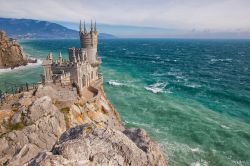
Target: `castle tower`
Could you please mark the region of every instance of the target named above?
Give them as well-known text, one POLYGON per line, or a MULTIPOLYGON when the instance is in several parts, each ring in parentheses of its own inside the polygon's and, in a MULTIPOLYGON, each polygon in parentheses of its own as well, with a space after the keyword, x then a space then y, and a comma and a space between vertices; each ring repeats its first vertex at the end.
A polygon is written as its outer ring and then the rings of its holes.
POLYGON ((58 59, 58 63, 61 64, 63 63, 63 60, 61 52, 60 51, 58 59))
POLYGON ((53 82, 52 80, 52 76, 53 74, 51 68, 51 66, 53 62, 53 56, 51 52, 50 52, 46 59, 47 60, 44 60, 42 64, 44 71, 43 78, 42 82, 43 80, 43 83, 49 83, 53 82))
POLYGON ((98 37, 98 33, 96 27, 96 22, 94 29, 93 27, 92 20, 91 23, 90 32, 87 32, 85 25, 85 20, 84 23, 84 31, 81 31, 80 29, 80 38, 81 48, 85 48, 87 52, 87 61, 91 64, 93 65, 97 63, 97 51, 98 37))

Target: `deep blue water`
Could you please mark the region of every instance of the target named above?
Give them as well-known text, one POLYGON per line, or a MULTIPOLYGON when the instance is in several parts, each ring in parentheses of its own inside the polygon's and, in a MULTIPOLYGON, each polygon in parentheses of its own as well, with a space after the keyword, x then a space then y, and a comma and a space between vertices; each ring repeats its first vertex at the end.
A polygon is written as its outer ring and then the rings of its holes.
MULTIPOLYGON (((107 96, 120 114, 127 127, 142 127, 159 143, 171 165, 250 165, 250 40, 204 40, 158 39, 116 39, 114 40, 100 40, 99 45, 99 54, 102 60, 100 71, 104 76, 104 86, 107 96)), ((25 52, 34 57, 44 59, 50 50, 57 56, 60 50, 66 59, 67 55, 67 48, 80 46, 78 40, 32 40, 21 42, 25 52)), ((0 87, 4 88, 3 80, 16 83, 35 82, 40 80, 41 67, 37 65, 23 68, 12 71, 0 71, 0 87)))

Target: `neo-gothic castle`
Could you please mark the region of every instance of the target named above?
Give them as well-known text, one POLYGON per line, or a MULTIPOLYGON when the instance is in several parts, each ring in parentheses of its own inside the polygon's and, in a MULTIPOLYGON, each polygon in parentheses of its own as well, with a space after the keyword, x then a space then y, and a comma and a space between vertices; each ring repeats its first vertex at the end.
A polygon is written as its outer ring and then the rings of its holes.
POLYGON ((79 30, 81 48, 68 48, 69 56, 69 61, 64 60, 60 52, 58 59, 55 61, 51 52, 47 57, 46 60, 44 60, 42 65, 44 69, 44 73, 42 76, 42 81, 44 84, 48 84, 52 83, 64 86, 75 84, 79 90, 81 90, 86 87, 88 87, 93 83, 98 80, 102 76, 98 72, 98 67, 101 62, 97 55, 98 33, 96 27, 96 23, 92 26, 92 20, 91 23, 90 32, 87 32, 85 24, 85 20, 83 29, 80 21, 80 32, 79 30))

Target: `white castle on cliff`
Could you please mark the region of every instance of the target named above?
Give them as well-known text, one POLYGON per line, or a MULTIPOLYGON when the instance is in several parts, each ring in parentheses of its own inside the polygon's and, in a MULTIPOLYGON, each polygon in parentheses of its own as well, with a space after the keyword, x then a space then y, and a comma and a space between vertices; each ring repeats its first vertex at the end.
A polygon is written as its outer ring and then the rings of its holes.
POLYGON ((86 88, 93 84, 98 80, 102 80, 102 76, 98 72, 98 67, 102 61, 98 58, 97 51, 98 37, 98 33, 96 27, 96 23, 92 26, 92 20, 91 23, 90 32, 87 32, 84 20, 84 29, 82 30, 81 20, 80 22, 80 32, 79 30, 81 48, 68 48, 69 54, 69 61, 64 60, 60 52, 58 60, 54 60, 51 52, 47 57, 46 60, 44 60, 42 65, 44 69, 44 73, 42 76, 42 80, 43 84, 51 84, 51 83, 60 85, 64 86, 66 85, 70 85, 74 84, 79 90, 86 88))

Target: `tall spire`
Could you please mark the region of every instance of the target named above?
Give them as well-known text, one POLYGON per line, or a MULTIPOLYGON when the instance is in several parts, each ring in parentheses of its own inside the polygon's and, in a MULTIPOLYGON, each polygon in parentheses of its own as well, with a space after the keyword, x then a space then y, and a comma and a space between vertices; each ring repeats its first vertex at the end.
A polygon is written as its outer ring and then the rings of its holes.
POLYGON ((64 61, 63 60, 62 55, 60 51, 58 61, 60 64, 64 61))
POLYGON ((79 31, 82 32, 82 26, 81 21, 80 19, 79 31))
POLYGON ((96 25, 96 21, 95 19, 94 30, 95 34, 97 31, 96 25))
POLYGON ((93 30, 92 19, 91 20, 91 33, 93 30))
POLYGON ((87 33, 85 22, 85 19, 84 22, 84 33, 87 33))

